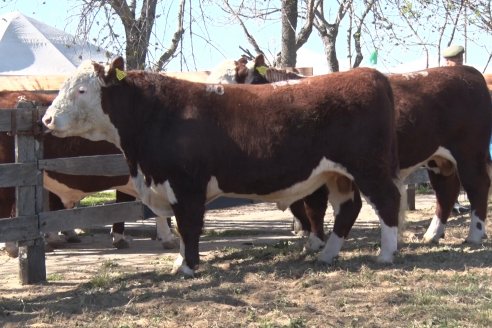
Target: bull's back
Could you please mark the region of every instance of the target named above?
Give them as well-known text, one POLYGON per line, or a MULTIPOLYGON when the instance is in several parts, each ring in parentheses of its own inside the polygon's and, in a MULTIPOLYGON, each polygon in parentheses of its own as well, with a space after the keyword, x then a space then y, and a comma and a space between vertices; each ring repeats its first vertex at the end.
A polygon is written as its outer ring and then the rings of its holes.
POLYGON ((420 72, 390 76, 395 98, 395 106, 397 113, 397 130, 399 147, 400 167, 406 168, 414 165, 424 160, 434 153, 441 146, 449 150, 462 144, 472 144, 482 148, 488 147, 492 124, 492 106, 490 96, 483 75, 472 67, 464 66, 456 67, 440 67, 420 72))

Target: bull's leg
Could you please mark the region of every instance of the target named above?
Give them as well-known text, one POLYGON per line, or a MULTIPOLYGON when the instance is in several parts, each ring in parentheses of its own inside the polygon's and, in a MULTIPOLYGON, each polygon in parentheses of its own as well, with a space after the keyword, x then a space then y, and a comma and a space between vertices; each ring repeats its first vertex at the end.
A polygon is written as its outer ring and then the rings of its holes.
POLYGON ((176 219, 179 233, 181 238, 180 245, 180 253, 173 266, 173 273, 177 273, 180 271, 187 276, 194 276, 194 271, 198 268, 199 262, 199 238, 203 228, 204 223, 205 205, 205 191, 201 192, 196 190, 196 186, 189 183, 187 184, 180 181, 178 188, 180 189, 173 191, 177 200, 172 206, 176 219))
POLYGON ((368 176, 364 176, 358 179, 356 177, 355 181, 362 193, 366 195, 369 202, 374 208, 379 217, 381 226, 381 250, 378 259, 379 262, 386 263, 392 263, 393 257, 397 250, 398 232, 398 227, 400 211, 400 201, 401 197, 399 189, 390 177, 378 175, 374 169, 373 174, 368 176))
POLYGON ((171 231, 170 226, 171 228, 171 218, 169 217, 166 218, 157 216, 151 209, 146 206, 144 208, 144 218, 146 219, 151 218, 155 218, 156 224, 156 239, 160 241, 164 249, 173 249, 177 247, 179 242, 175 235, 171 231))
MULTIPOLYGON (((111 231, 112 240, 112 244, 115 248, 120 249, 126 249, 130 247, 130 245, 128 241, 124 235, 125 227, 125 222, 117 222, 113 223, 111 231)), ((134 197, 124 193, 117 190, 116 193, 116 202, 125 202, 134 201, 135 199, 134 197)))
MULTIPOLYGON (((49 193, 48 199, 49 205, 49 210, 53 211, 65 209, 65 207, 60 198, 56 195, 50 192, 49 193)), ((57 232, 49 232, 45 234, 45 239, 49 247, 55 247, 53 248, 59 247, 62 241, 58 236, 57 232)), ((61 233, 65 236, 65 241, 71 243, 78 243, 82 241, 74 230, 68 230, 61 233)), ((46 251, 50 251, 50 249, 46 249, 46 251)))
POLYGON ((319 255, 318 260, 325 263, 331 264, 334 258, 338 256, 342 246, 356 220, 357 217, 361 209, 362 205, 361 197, 358 188, 354 186, 353 190, 351 192, 344 194, 336 193, 330 189, 330 196, 329 200, 333 207, 335 216, 334 227, 323 250, 319 255))
POLYGON ((440 175, 428 170, 430 182, 435 192, 436 198, 436 207, 435 214, 426 232, 423 237, 423 243, 437 243, 439 239, 444 237, 446 224, 449 217, 452 211, 454 203, 459 194, 460 188, 460 182, 456 173, 449 176, 440 175))
POLYGON ((328 190, 325 185, 303 199, 306 215, 309 221, 311 227, 309 237, 305 246, 305 248, 310 250, 315 251, 319 250, 324 244, 325 238, 323 224, 324 226, 324 218, 327 207, 328 195, 328 190))
POLYGON ((163 249, 172 249, 176 248, 178 242, 179 242, 175 235, 172 232, 170 228, 170 218, 166 218, 157 216, 155 217, 156 223, 156 229, 157 239, 161 242, 163 249))
MULTIPOLYGON (((487 212, 487 207, 488 195, 490 184, 490 177, 489 177, 487 164, 485 161, 472 163, 468 159, 465 161, 459 161, 458 169, 461 182, 470 202, 470 210, 471 220, 469 233, 465 241, 474 244, 478 244, 486 237, 486 227, 485 223, 487 212)), ((471 157, 472 158, 484 158, 479 156, 471 157)))
POLYGON ((302 231, 296 231, 295 227, 294 229, 295 232, 302 235, 303 236, 308 236, 311 230, 311 226, 308 218, 306 212, 303 199, 297 201, 290 205, 290 209, 294 217, 294 219, 298 222, 301 227, 302 231))

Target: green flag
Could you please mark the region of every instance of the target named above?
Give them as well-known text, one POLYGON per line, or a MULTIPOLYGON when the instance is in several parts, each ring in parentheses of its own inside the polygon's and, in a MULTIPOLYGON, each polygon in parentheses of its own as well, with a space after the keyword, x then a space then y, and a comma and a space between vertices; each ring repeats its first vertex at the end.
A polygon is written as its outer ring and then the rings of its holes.
POLYGON ((376 65, 377 63, 378 55, 378 51, 376 50, 372 52, 370 56, 369 61, 371 64, 376 65))

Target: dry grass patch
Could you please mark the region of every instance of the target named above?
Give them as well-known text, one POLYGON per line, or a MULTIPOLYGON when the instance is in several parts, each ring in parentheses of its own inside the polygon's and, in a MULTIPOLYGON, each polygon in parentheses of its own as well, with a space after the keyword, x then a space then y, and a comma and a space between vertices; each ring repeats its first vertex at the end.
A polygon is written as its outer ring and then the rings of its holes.
POLYGON ((136 266, 109 260, 99 262, 91 275, 82 281, 59 281, 54 275, 46 285, 27 288, 15 297, 0 297, 0 321, 6 326, 75 327, 321 327, 492 327, 492 243, 488 240, 477 246, 461 244, 468 230, 469 219, 458 217, 450 220, 446 236, 438 245, 423 245, 419 242, 432 216, 432 212, 420 210, 409 214, 408 232, 393 266, 376 263, 375 256, 379 249, 380 230, 375 222, 362 222, 353 230, 338 259, 330 267, 316 262, 316 254, 303 254, 301 242, 285 240, 272 244, 252 243, 238 247, 225 247, 202 255, 202 263, 195 279, 188 279, 170 274, 174 255, 151 256, 145 265, 136 266))

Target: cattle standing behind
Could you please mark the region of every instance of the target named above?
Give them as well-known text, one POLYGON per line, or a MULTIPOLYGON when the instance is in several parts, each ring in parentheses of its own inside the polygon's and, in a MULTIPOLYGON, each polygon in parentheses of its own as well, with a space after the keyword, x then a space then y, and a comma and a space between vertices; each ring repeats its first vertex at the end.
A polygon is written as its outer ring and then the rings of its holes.
MULTIPOLYGON (((490 160, 489 145, 492 126, 492 108, 489 90, 482 74, 472 67, 463 66, 433 68, 407 74, 390 74, 389 79, 394 93, 400 169, 400 179, 404 179, 421 166, 427 167, 430 181, 436 195, 437 204, 435 214, 423 238, 423 242, 435 242, 444 237, 445 227, 460 189, 460 183, 467 193, 471 207, 471 223, 466 241, 476 244, 486 237, 485 223, 487 212, 487 204, 490 182, 490 160)), ((330 263, 337 256, 354 223, 362 204, 357 190, 350 201, 341 205, 339 197, 328 197, 335 210, 335 221, 334 228, 320 257, 321 260, 330 263)), ((307 213, 304 200, 293 203, 290 210, 301 221, 304 230, 311 231, 312 235, 322 236, 323 223, 318 221, 322 214, 307 213)), ((236 62, 236 76, 241 74, 243 80, 254 80, 260 73, 256 68, 265 64, 259 55, 252 69, 246 70, 243 63, 236 62)), ((323 202, 334 190, 318 190, 316 201, 323 202)), ((309 245, 319 245, 319 242, 311 241, 309 245)))
POLYGON ((124 60, 119 56, 106 71, 100 64, 84 62, 63 85, 58 96, 43 117, 43 123, 55 136, 64 137, 75 135, 94 140, 108 140, 122 149, 127 159, 131 176, 143 202, 160 216, 175 215, 181 237, 180 253, 173 269, 192 276, 199 263, 199 237, 202 230, 206 202, 223 195, 277 202, 283 210, 293 202, 309 195, 322 186, 341 177, 354 180, 374 205, 381 219, 382 229, 380 261, 391 262, 397 249, 397 230, 400 200, 400 194, 396 185, 398 168, 392 92, 386 77, 371 68, 318 77, 292 84, 253 86, 200 84, 142 71, 124 71, 124 60))
MULTIPOLYGON (((131 196, 137 196, 128 176, 107 177, 103 176, 81 176, 45 171, 43 179, 45 189, 49 190, 49 210, 57 210, 65 208, 73 208, 81 199, 90 194, 112 188, 117 189, 117 201, 130 201, 135 199, 131 196)), ((97 155, 120 154, 119 149, 107 142, 102 141, 96 142, 77 137, 62 139, 47 134, 44 138, 44 158, 48 159, 64 157, 89 156, 97 155)), ((18 101, 30 103, 34 106, 49 106, 57 94, 46 92, 13 91, 0 91, 0 108, 13 108, 18 101)), ((0 188, 0 217, 4 218, 14 215, 15 206, 15 188, 0 188)), ((4 133, 0 133, 0 163, 14 163, 14 137, 4 133)), ((175 241, 164 218, 155 218, 158 226, 157 233, 165 248, 174 247, 175 241)), ((113 236, 113 244, 118 248, 128 248, 128 242, 123 238, 124 228, 124 222, 113 224, 112 232, 113 236)), ((8 244, 9 255, 16 256, 16 249, 8 244)), ((66 241, 76 242, 75 236, 70 234, 66 241)))

